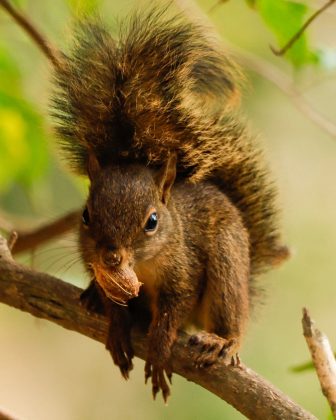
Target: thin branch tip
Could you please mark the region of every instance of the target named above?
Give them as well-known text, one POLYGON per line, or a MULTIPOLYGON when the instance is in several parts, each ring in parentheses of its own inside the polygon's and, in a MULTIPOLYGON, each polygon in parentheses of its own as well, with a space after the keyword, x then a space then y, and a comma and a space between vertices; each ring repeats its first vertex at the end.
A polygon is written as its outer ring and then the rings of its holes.
POLYGON ((303 332, 305 337, 311 337, 313 333, 312 329, 313 323, 313 322, 310 316, 307 308, 303 308, 303 313, 302 322, 303 332))
POLYGON ((303 320, 307 321, 308 320, 310 321, 311 320, 310 317, 308 309, 305 307, 304 306, 302 310, 303 316, 303 320))
POLYGON ((281 56, 282 55, 281 51, 274 47, 270 44, 269 47, 273 54, 277 56, 281 56))

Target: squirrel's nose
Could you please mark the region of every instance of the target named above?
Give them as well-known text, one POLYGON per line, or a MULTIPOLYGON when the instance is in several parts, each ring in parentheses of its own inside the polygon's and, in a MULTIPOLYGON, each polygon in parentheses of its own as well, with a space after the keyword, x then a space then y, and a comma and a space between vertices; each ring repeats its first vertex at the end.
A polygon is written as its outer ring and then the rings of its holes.
POLYGON ((103 257, 103 261, 106 266, 116 266, 120 265, 122 261, 122 257, 121 255, 118 251, 114 250, 106 250, 104 253, 103 257))

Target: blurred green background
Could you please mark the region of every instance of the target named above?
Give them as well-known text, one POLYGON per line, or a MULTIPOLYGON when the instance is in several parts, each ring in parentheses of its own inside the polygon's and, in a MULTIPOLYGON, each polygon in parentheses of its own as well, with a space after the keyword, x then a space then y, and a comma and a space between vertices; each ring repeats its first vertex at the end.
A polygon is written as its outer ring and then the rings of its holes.
MULTIPOLYGON (((246 70, 249 82, 243 96, 242 107, 265 149, 280 191, 284 236, 292 251, 292 259, 279 269, 264 275, 260 282, 265 291, 264 304, 257 307, 252 318, 241 356, 243 361, 320 419, 328 418, 329 412, 314 371, 293 374, 289 368, 310 359, 301 330, 301 311, 303 306, 308 307, 321 329, 325 331, 336 349, 336 186, 336 141, 296 109, 291 100, 269 82, 246 70)), ((86 338, 0 304, 0 408, 19 419, 37 420, 164 419, 241 419, 241 415, 225 403, 201 388, 175 375, 172 395, 166 408, 160 399, 152 401, 150 388, 144 385, 143 362, 138 360, 127 384, 121 377, 103 346, 86 338)), ((85 200, 86 182, 70 174, 56 147, 48 111, 48 100, 51 88, 49 66, 45 58, 27 36, 0 10, 0 218, 9 220, 15 225, 33 226, 81 206, 85 200)), ((280 9, 274 22, 266 0, 260 1, 258 11, 247 7, 254 1, 232 0, 215 9, 210 16, 225 40, 271 62, 293 80, 312 105, 336 124, 336 7, 332 7, 316 21, 289 60, 273 56, 268 47, 288 39, 288 19, 280 13, 289 2, 285 0, 271 0, 280 9)), ((123 16, 139 2, 106 0, 56 0, 52 1, 22 0, 17 2, 52 41, 63 47, 70 41, 73 17, 83 12, 89 13, 98 5, 102 15, 112 26, 115 19, 123 16)), ((60 241, 39 249, 32 255, 23 255, 20 260, 40 270, 48 271, 82 287, 89 282, 78 261, 75 235, 69 235, 60 241)), ((203 0, 198 3, 207 12, 216 1, 203 0)), ((299 21, 310 11, 299 9, 299 21)))

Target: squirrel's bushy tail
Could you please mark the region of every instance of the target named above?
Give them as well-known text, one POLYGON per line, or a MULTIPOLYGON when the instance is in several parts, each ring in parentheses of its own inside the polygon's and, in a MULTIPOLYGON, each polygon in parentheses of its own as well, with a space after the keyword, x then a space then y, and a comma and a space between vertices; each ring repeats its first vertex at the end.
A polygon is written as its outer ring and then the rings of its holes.
POLYGON ((64 66, 55 74, 54 114, 58 121, 58 131, 68 158, 77 172, 86 174, 88 154, 94 153, 102 166, 121 161, 158 165, 166 160, 169 152, 173 151, 178 154, 178 173, 192 182, 208 179, 220 186, 239 209, 250 234, 252 273, 256 273, 284 258, 287 252, 281 245, 277 224, 277 213, 274 202, 276 193, 260 152, 244 125, 234 113, 235 100, 239 95, 240 72, 235 65, 205 33, 204 27, 188 22, 180 16, 167 17, 165 11, 153 10, 142 15, 135 15, 121 27, 119 36, 116 42, 100 22, 78 24, 75 45, 69 55, 64 57, 64 66))

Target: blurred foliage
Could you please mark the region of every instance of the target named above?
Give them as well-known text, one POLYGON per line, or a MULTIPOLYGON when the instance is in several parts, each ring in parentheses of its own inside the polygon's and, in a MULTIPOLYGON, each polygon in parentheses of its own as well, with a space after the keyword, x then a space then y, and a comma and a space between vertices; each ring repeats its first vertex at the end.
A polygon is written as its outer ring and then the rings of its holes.
POLYGON ((80 0, 67 0, 67 4, 68 4, 72 13, 78 16, 88 16, 92 14, 93 14, 99 10, 100 0, 88 0, 84 1, 80 0))
MULTIPOLYGON (((293 1, 275 0, 247 0, 249 4, 253 6, 260 14, 260 15, 266 24, 274 33, 278 41, 280 48, 288 42, 292 37, 303 25, 309 14, 312 14, 311 10, 304 4, 293 1)), ((307 34, 305 31, 284 56, 292 62, 294 66, 299 67, 311 63, 316 63, 318 60, 318 56, 309 43, 307 34)))
POLYGON ((26 0, 12 0, 12 2, 15 6, 24 7, 26 4, 26 0))
POLYGON ((43 125, 43 121, 37 110, 35 105, 25 100, 21 86, 21 75, 18 66, 4 47, 0 45, 0 192, 9 187, 13 183, 18 182, 25 188, 29 189, 34 181, 43 174, 46 167, 48 158, 47 147, 47 141, 43 125))

